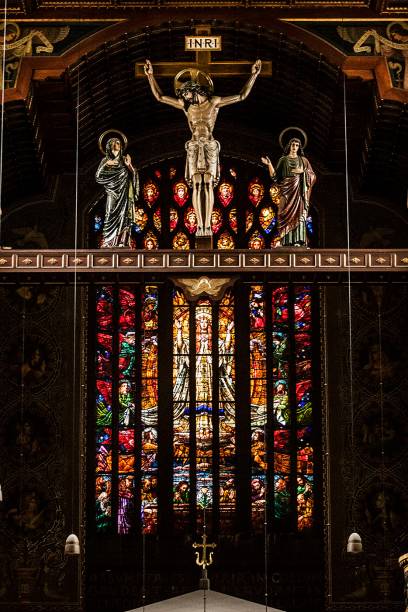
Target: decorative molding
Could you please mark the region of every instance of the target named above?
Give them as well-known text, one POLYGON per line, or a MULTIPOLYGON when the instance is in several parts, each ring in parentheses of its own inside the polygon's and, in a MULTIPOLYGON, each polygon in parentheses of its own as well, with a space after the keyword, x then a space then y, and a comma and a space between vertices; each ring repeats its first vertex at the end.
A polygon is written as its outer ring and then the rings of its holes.
POLYGON ((207 276, 202 276, 198 278, 194 277, 185 278, 177 277, 173 278, 174 283, 183 289, 187 297, 191 301, 195 301, 204 296, 207 296, 211 299, 217 301, 221 300, 227 288, 233 285, 236 279, 231 277, 227 278, 217 277, 210 278, 207 276))
POLYGON ((408 272, 408 250, 398 250, 386 249, 370 250, 354 249, 348 254, 346 249, 308 249, 298 248, 284 249, 278 248, 267 251, 194 251, 184 252, 161 250, 151 251, 97 250, 45 250, 41 251, 15 250, 2 251, 0 255, 0 275, 20 272, 45 273, 57 274, 77 271, 96 274, 110 272, 118 273, 155 271, 160 272, 172 272, 182 268, 186 271, 198 273, 228 269, 232 271, 287 271, 344 272, 349 270, 367 273, 383 271, 392 272, 408 272))
MULTIPOLYGON (((161 24, 165 18, 165 2, 160 3, 160 11, 153 11, 142 2, 132 4, 139 9, 138 16, 125 20, 112 16, 112 21, 116 22, 88 36, 59 56, 27 56, 22 58, 15 86, 5 90, 5 102, 20 100, 25 100, 29 93, 32 80, 40 81, 50 77, 60 78, 66 69, 73 65, 88 53, 92 52, 101 47, 107 40, 114 41, 129 32, 136 32, 144 25, 152 28, 161 24)), ((266 12, 262 19, 262 25, 267 28, 279 28, 290 37, 307 45, 311 50, 323 54, 332 65, 339 65, 349 77, 357 76, 366 80, 376 80, 380 98, 402 102, 408 102, 408 91, 393 87, 386 60, 383 56, 376 55, 359 57, 349 56, 315 34, 306 30, 291 22, 291 18, 283 14, 279 19, 273 12, 266 12)), ((273 0, 252 3, 249 9, 246 0, 224 0, 214 4, 214 18, 225 19, 226 8, 236 8, 235 19, 243 18, 247 23, 259 24, 259 8, 289 8, 288 2, 277 2, 273 0), (245 10, 241 7, 245 3, 245 10)), ((181 19, 197 18, 197 11, 211 5, 205 0, 192 2, 190 7, 183 6, 181 19)), ((367 0, 336 0, 330 3, 331 8, 342 7, 367 8, 367 0)), ((321 9, 327 2, 310 2, 306 1, 296 2, 296 9, 309 8, 315 11, 321 9)), ((167 2, 167 7, 173 9, 178 7, 178 2, 167 2)), ((322 21, 318 17, 312 21, 322 21)), ((84 14, 83 21, 87 21, 84 14)), ((91 18, 88 23, 93 24, 91 18)), ((43 24, 47 24, 46 18, 43 24)))

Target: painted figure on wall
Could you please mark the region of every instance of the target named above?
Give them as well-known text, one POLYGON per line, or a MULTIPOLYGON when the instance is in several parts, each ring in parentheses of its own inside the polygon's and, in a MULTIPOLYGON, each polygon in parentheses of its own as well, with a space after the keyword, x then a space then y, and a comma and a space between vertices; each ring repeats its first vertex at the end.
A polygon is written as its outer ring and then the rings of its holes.
MULTIPOLYGON (((131 247, 131 229, 136 220, 136 214, 135 203, 139 194, 139 188, 138 173, 132 164, 131 157, 125 153, 127 141, 122 133, 123 143, 120 138, 114 137, 107 140, 105 148, 105 156, 101 161, 95 175, 96 182, 105 188, 107 198, 106 203, 101 245, 102 248, 111 247, 131 247)), ((102 151, 102 142, 106 132, 99 139, 100 146, 102 151)))
MULTIPOLYGON (((284 149, 284 154, 279 160, 275 170, 269 157, 262 157, 261 160, 268 168, 270 176, 273 182, 271 193, 272 200, 278 205, 278 215, 280 242, 281 246, 308 246, 307 231, 307 224, 309 213, 310 197, 313 185, 317 179, 309 161, 304 155, 303 150, 307 142, 305 133, 301 131, 304 137, 303 145, 299 138, 291 138, 284 149), (277 191, 274 187, 278 187, 277 191)), ((286 129, 281 134, 279 139, 282 146, 282 137, 286 129)))
POLYGON ((211 236, 211 215, 214 203, 214 189, 220 180, 220 167, 219 158, 220 144, 213 136, 213 131, 218 112, 221 107, 243 101, 248 96, 261 69, 261 61, 257 60, 252 67, 252 74, 239 94, 223 97, 213 95, 213 84, 209 75, 199 70, 189 68, 181 71, 175 78, 175 98, 163 95, 155 79, 151 62, 147 60, 145 66, 145 70, 153 95, 158 101, 184 111, 193 137, 186 144, 186 150, 187 154, 185 172, 185 177, 188 184, 192 189, 192 203, 197 215, 198 225, 197 236, 211 236))

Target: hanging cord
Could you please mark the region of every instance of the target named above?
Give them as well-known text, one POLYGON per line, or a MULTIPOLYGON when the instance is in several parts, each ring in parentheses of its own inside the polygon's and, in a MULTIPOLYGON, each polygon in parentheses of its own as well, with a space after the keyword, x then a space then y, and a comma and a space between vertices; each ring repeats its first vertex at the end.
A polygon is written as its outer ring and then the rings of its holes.
POLYGON ((1 249, 2 229, 3 194, 3 176, 4 154, 4 127, 5 105, 5 77, 6 55, 6 51, 7 7, 7 0, 2 0, 4 1, 3 38, 3 47, 2 51, 3 55, 2 59, 1 100, 0 132, 0 247, 1 249))
MULTIPOLYGON (((265 479, 264 502, 264 589, 265 607, 265 611, 268 612, 268 522, 267 499, 268 486, 267 467, 265 473, 265 479)), ((267 417, 265 414, 264 433, 264 447, 265 459, 267 456, 267 417)))
POLYGON ((145 612, 146 604, 146 543, 145 524, 144 515, 143 513, 142 540, 142 611, 145 612))
MULTIPOLYGON (((378 332, 379 354, 379 394, 380 416, 381 440, 381 480, 383 500, 383 545, 384 567, 384 571, 386 564, 386 540, 387 518, 387 511, 385 489, 385 461, 384 438, 384 407, 383 384, 383 374, 382 351, 382 327, 381 304, 379 299, 378 302, 378 332)), ((384 600, 385 598, 385 591, 384 593, 384 600)))
MULTIPOLYGON (((19 447, 20 445, 20 483, 19 494, 20 522, 23 510, 23 477, 25 473, 25 461, 23 445, 24 429, 24 418, 25 388, 25 384, 23 370, 23 366, 25 362, 26 342, 25 343, 26 321, 26 303, 24 298, 21 318, 22 332, 22 361, 20 374, 21 378, 20 387, 20 435, 21 437, 19 447)), ((29 355, 27 359, 31 359, 29 355)))
MULTIPOLYGON (((76 383, 77 367, 76 368, 77 360, 77 279, 77 266, 76 262, 77 258, 78 238, 78 211, 79 179, 79 94, 80 72, 78 64, 77 75, 76 115, 76 145, 75 168, 75 198, 74 243, 74 280, 73 303, 73 350, 72 405, 72 449, 75 445, 76 415, 76 391, 77 387, 76 383)), ((72 482, 71 515, 71 524, 72 528, 71 533, 74 533, 74 494, 75 480, 73 477, 72 482)))
MULTIPOLYGON (((203 612, 206 612, 207 606, 206 607, 207 602, 206 589, 206 585, 207 584, 203 583, 203 612)), ((205 537, 206 535, 206 509, 204 505, 203 510, 203 533, 205 537)), ((203 542, 206 541, 204 537, 203 542)))
POLYGON ((352 347, 352 317, 351 294, 351 273, 350 250, 350 221, 349 198, 349 184, 348 161, 347 117, 346 79, 345 73, 343 73, 343 100, 344 122, 345 159, 346 202, 346 216, 347 238, 347 258, 348 280, 348 311, 349 343, 349 357, 350 379, 350 402, 351 424, 351 445, 352 467, 352 492, 353 496, 352 515, 353 531, 356 531, 354 512, 355 478, 354 473, 354 416, 353 393, 353 370, 352 347))
MULTIPOLYGON (((328 358, 327 335, 327 294, 325 293, 323 320, 324 355, 324 394, 325 414, 324 418, 325 426, 325 434, 324 438, 325 442, 325 451, 326 481, 326 499, 331 500, 330 463, 330 448, 329 431, 328 398, 328 358)), ((331 505, 330 503, 326 505, 327 521, 325 525, 327 532, 327 548, 328 558, 331 559, 331 539, 330 535, 331 521, 331 505)), ((328 588, 327 597, 330 604, 332 595, 332 576, 330 570, 327 574, 327 580, 328 588)))

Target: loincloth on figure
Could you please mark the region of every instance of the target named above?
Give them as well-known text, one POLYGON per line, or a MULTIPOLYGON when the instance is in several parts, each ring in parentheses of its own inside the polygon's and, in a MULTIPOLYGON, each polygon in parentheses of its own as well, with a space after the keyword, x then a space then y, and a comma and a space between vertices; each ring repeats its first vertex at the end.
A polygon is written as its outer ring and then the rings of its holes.
POLYGON ((208 140, 201 138, 198 140, 191 140, 187 142, 185 146, 187 154, 185 172, 185 178, 189 186, 192 187, 192 179, 195 174, 209 174, 213 177, 214 183, 214 187, 218 184, 220 177, 220 166, 219 161, 220 143, 216 140, 208 140))

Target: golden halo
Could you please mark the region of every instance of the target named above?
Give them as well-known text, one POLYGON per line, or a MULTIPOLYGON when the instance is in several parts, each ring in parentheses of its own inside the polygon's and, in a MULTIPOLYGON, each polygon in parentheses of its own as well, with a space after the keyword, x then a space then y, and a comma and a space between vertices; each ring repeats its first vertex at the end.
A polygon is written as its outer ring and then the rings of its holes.
POLYGON ((4 22, 0 24, 0 31, 4 31, 6 33, 0 35, 0 41, 4 41, 4 35, 6 38, 6 44, 9 43, 9 44, 17 41, 20 36, 20 29, 19 25, 15 22, 9 22, 6 24, 4 22), (7 40, 7 39, 11 37, 11 40, 7 40))
POLYGON ((107 154, 103 147, 103 139, 109 134, 117 134, 121 136, 122 140, 122 144, 123 152, 125 152, 127 148, 127 144, 128 144, 127 138, 124 133, 119 130, 113 129, 108 129, 101 134, 98 141, 99 148, 103 155, 107 154))
POLYGON ((299 132, 303 135, 304 143, 300 145, 302 149, 305 149, 307 145, 308 141, 307 136, 304 130, 295 126, 292 126, 288 127, 283 130, 282 131, 279 136, 279 143, 282 149, 284 149, 283 143, 282 142, 284 134, 290 130, 294 130, 299 132))
POLYGON ((213 94, 214 90, 213 82, 210 76, 206 73, 196 68, 185 68, 177 73, 177 74, 174 78, 174 90, 176 94, 183 84, 188 81, 192 81, 202 86, 205 86, 209 88, 210 94, 213 94))

